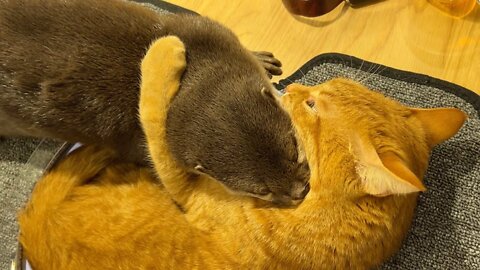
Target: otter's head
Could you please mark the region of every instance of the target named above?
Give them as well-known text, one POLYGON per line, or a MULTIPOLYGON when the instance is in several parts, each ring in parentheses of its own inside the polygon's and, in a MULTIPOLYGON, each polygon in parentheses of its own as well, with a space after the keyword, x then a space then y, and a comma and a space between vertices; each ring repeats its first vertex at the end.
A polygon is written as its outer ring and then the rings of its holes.
MULTIPOLYGON (((208 139, 210 144, 202 157, 196 160, 192 167, 196 170, 212 177, 219 181, 230 191, 237 194, 246 195, 273 202, 282 205, 294 205, 302 201, 309 191, 309 167, 302 150, 302 146, 297 139, 291 120, 286 112, 280 105, 277 92, 267 80, 244 77, 235 82, 234 87, 230 87, 232 93, 223 95, 212 107, 212 112, 221 112, 217 115, 207 117, 216 120, 206 125, 205 132, 212 134, 208 139)), ((225 84, 217 86, 227 88, 225 84)))

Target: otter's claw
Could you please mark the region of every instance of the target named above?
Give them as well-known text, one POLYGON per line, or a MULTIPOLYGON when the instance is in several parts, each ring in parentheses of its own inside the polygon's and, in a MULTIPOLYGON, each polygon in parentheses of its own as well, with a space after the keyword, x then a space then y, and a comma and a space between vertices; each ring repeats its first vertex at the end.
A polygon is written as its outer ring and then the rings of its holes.
POLYGON ((270 78, 274 75, 280 75, 282 74, 281 63, 278 59, 276 59, 272 53, 263 51, 253 51, 254 56, 258 59, 267 72, 270 78))

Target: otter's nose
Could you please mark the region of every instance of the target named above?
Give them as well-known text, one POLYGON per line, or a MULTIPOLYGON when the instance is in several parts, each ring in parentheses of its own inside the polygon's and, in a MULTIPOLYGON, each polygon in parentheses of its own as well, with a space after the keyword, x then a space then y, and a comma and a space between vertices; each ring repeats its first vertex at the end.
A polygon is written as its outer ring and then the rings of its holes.
POLYGON ((308 183, 300 185, 292 190, 292 192, 291 196, 293 200, 303 200, 309 192, 310 190, 310 185, 311 184, 308 183))

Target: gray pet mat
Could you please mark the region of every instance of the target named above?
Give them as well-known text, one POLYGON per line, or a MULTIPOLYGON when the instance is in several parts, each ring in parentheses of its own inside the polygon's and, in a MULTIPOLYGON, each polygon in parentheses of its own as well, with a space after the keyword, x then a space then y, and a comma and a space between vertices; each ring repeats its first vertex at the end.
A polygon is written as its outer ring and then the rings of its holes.
POLYGON ((15 256, 17 248, 17 239, 18 229, 16 223, 16 217, 18 209, 23 205, 28 198, 35 182, 41 175, 50 162, 62 147, 63 143, 53 141, 33 139, 0 139, 0 242, 0 269, 9 269, 11 261, 15 256))
POLYGON ((427 191, 420 196, 415 218, 408 236, 400 252, 380 269, 390 269, 414 270, 423 269, 480 269, 480 99, 478 95, 459 86, 427 76, 397 70, 342 54, 325 54, 312 59, 294 74, 276 85, 277 89, 281 90, 287 85, 293 82, 309 85, 315 85, 336 77, 345 77, 360 81, 368 87, 409 106, 429 108, 436 107, 456 107, 467 113, 469 118, 458 134, 443 144, 435 147, 425 179, 427 191))

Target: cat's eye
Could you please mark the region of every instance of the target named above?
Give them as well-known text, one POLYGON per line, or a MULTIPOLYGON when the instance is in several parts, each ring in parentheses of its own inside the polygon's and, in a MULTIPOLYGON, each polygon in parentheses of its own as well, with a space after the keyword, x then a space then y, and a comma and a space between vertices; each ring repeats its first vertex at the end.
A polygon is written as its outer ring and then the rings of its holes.
POLYGON ((314 100, 310 99, 306 101, 306 103, 309 107, 313 108, 315 105, 315 104, 314 100))
POLYGON ((314 111, 316 111, 315 102, 316 101, 312 98, 310 98, 306 100, 305 103, 306 105, 314 111))
POLYGON ((266 196, 272 193, 271 192, 267 187, 262 187, 260 188, 255 192, 252 193, 255 194, 258 196, 266 196))

